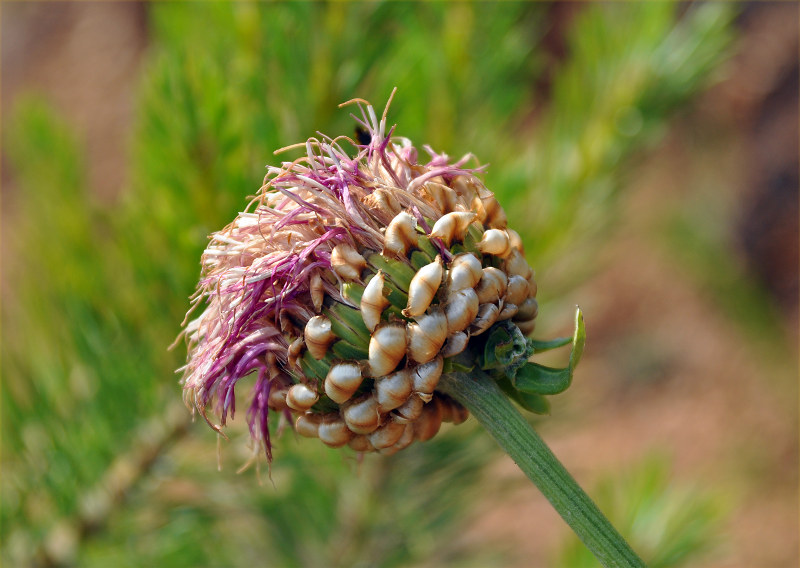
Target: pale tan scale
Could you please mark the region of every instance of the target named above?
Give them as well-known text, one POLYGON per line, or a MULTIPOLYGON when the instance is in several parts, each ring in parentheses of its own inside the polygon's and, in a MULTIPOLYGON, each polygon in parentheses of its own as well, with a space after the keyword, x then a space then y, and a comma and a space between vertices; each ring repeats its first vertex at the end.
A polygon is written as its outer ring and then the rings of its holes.
POLYGON ((425 405, 419 419, 414 422, 414 426, 415 438, 420 441, 426 441, 437 435, 442 423, 442 410, 440 405, 435 399, 425 405))
POLYGON ((504 298, 504 302, 513 304, 520 305, 528 298, 529 290, 528 281, 520 275, 512 275, 509 279, 504 298))
POLYGON ((538 286, 534 278, 533 272, 531 272, 531 276, 528 280, 529 287, 528 296, 530 298, 535 298, 538 290, 538 286))
POLYGON ((290 367, 294 367, 297 366, 297 362, 305 346, 304 341, 302 337, 298 337, 290 344, 287 350, 287 360, 290 367))
POLYGON ((311 355, 318 360, 323 358, 327 352, 329 346, 336 339, 331 329, 331 322, 327 317, 318 315, 310 318, 304 329, 304 337, 306 346, 311 355))
POLYGON ((279 411, 287 408, 287 404, 286 400, 289 388, 275 388, 270 390, 268 401, 268 405, 270 409, 279 411))
POLYGON ((515 316, 519 308, 516 304, 507 303, 503 303, 503 306, 498 315, 497 320, 499 321, 509 319, 515 316))
POLYGON ((375 450, 371 443, 366 435, 354 435, 350 440, 347 445, 354 450, 360 452, 370 452, 375 450))
POLYGON ((298 336, 298 331, 296 326, 288 312, 284 312, 282 311, 279 315, 279 323, 281 332, 288 335, 293 336, 298 336))
POLYGON ((406 257, 410 249, 417 246, 418 235, 416 231, 417 221, 412 215, 405 211, 401 211, 390 222, 386 229, 384 237, 384 247, 383 254, 391 256, 406 257))
POLYGON ((450 293, 445 309, 445 313, 448 323, 448 331, 450 334, 465 330, 472 322, 477 314, 480 302, 475 290, 470 288, 456 291, 450 293))
POLYGON ((464 351, 467 346, 470 337, 465 332, 456 332, 448 337, 444 345, 441 350, 441 355, 446 358, 454 356, 464 351))
POLYGON ((515 324, 525 336, 529 336, 535 330, 536 322, 535 318, 530 320, 520 321, 519 322, 515 321, 515 324))
POLYGON ((452 211, 455 209, 458 197, 455 191, 449 187, 441 183, 433 182, 426 182, 422 187, 423 192, 430 200, 436 204, 441 211, 452 211))
POLYGON ((514 319, 522 321, 536 318, 538 314, 538 302, 533 298, 530 297, 521 304, 517 313, 514 319))
POLYGON ((471 201, 470 209, 476 213, 476 220, 483 225, 486 223, 487 217, 487 212, 482 199, 476 194, 471 201))
POLYGON ((434 360, 424 364, 419 365, 412 370, 413 388, 414 392, 418 395, 425 401, 429 400, 439 382, 443 369, 443 357, 438 355, 434 360))
POLYGON ((450 185, 461 199, 467 204, 471 203, 474 197, 478 195, 478 188, 476 184, 477 179, 471 176, 461 175, 451 180, 450 185))
POLYGON ((386 375, 393 371, 406 354, 407 350, 407 334, 404 324, 387 324, 376 329, 371 336, 368 349, 368 353, 370 370, 373 377, 378 377, 386 375))
POLYGON ((438 290, 442 282, 444 271, 441 255, 437 255, 436 259, 432 262, 420 268, 415 274, 411 281, 409 286, 407 307, 402 312, 404 316, 411 317, 420 316, 426 312, 438 290))
POLYGON ((510 245, 509 238, 506 232, 500 229, 489 229, 484 232, 480 242, 475 246, 484 254, 489 254, 503 258, 507 256, 513 250, 510 245))
POLYGON ((463 423, 469 417, 469 412, 460 404, 448 397, 437 397, 436 402, 440 405, 442 412, 442 421, 455 424, 457 425, 463 423))
POLYGON ((313 390, 308 386, 299 382, 289 388, 286 398, 286 404, 293 410, 300 412, 304 412, 308 410, 318 401, 319 397, 318 393, 313 390))
POLYGON ((422 411, 424 403, 420 396, 413 393, 406 401, 405 403, 393 411, 392 415, 397 422, 403 423, 415 421, 420 415, 422 411))
POLYGON ((395 215, 402 209, 400 204, 391 192, 381 188, 375 190, 364 198, 364 203, 369 209, 382 211, 390 214, 391 215, 395 215))
POLYGON ((524 255, 524 247, 522 239, 518 232, 512 229, 507 228, 506 231, 509 239, 509 243, 511 247, 517 250, 524 255))
MULTIPOLYGON (((395 451, 395 452, 403 449, 409 446, 415 440, 414 433, 414 424, 409 423, 404 425, 404 430, 400 438, 388 449, 395 451)), ((381 450, 381 453, 386 453, 386 450, 381 450)))
POLYGON ((377 430, 368 436, 370 443, 378 450, 388 448, 396 443, 402 435, 407 425, 395 422, 392 418, 377 430))
POLYGON ((505 260, 504 264, 505 271, 509 276, 514 275, 518 275, 530 281, 533 276, 533 271, 532 269, 525 259, 524 255, 519 251, 513 248, 511 252, 505 260))
POLYGON ((319 271, 314 271, 311 277, 309 286, 310 290, 310 293, 313 305, 316 312, 320 312, 324 298, 324 285, 319 271))
POLYGON ((445 314, 440 311, 435 311, 417 318, 415 323, 410 323, 407 328, 408 336, 408 354, 415 362, 424 363, 433 359, 442 347, 448 335, 448 323, 445 314))
POLYGON ((413 382, 410 369, 404 369, 375 380, 375 395, 377 399, 378 409, 379 413, 386 413, 399 407, 407 401, 412 392, 413 382))
POLYGON ((368 434, 376 430, 380 423, 380 414, 377 400, 371 393, 358 398, 346 406, 342 411, 342 415, 346 424, 351 431, 357 434, 368 434))
POLYGON ((344 362, 331 365, 326 377, 324 385, 324 389, 327 396, 335 402, 340 404, 350 399, 361 384, 363 379, 360 365, 354 362, 344 362))
POLYGON ((360 305, 363 321, 370 332, 374 331, 381 319, 382 312, 390 303, 383 292, 385 283, 385 277, 383 272, 379 270, 369 281, 364 290, 361 300, 360 305))
POLYGON ((454 257, 450 264, 448 272, 448 290, 453 291, 469 288, 474 288, 478 283, 482 275, 482 267, 480 262, 476 256, 470 253, 460 253, 454 257))
POLYGON ((448 247, 454 241, 462 241, 470 224, 475 219, 476 215, 473 211, 454 211, 444 215, 435 222, 429 235, 432 238, 440 238, 448 247))
POLYGON ((297 417, 295 424, 295 431, 300 435, 305 437, 314 438, 319 437, 319 427, 322 420, 322 416, 318 414, 306 413, 308 414, 302 414, 297 417))
POLYGON ((507 226, 507 217, 504 210, 496 198, 493 195, 490 197, 483 198, 483 202, 486 213, 486 219, 483 224, 495 229, 505 229, 507 226))
POLYGON ((344 280, 349 281, 355 281, 360 280, 361 272, 367 265, 366 261, 362 255, 353 247, 348 244, 342 243, 335 246, 331 253, 331 267, 338 276, 344 280))
POLYGON ((329 414, 323 416, 322 422, 320 423, 318 433, 319 439, 329 447, 337 448, 346 445, 352 437, 353 434, 344 421, 336 414, 329 414))
POLYGON ((496 302, 505 294, 507 286, 507 275, 502 271, 493 267, 488 267, 483 269, 483 273, 480 281, 476 287, 475 290, 480 303, 492 303, 496 302))
POLYGON ((480 305, 477 316, 469 328, 470 336, 473 337, 479 335, 484 332, 497 321, 500 311, 497 305, 498 304, 490 303, 480 305))

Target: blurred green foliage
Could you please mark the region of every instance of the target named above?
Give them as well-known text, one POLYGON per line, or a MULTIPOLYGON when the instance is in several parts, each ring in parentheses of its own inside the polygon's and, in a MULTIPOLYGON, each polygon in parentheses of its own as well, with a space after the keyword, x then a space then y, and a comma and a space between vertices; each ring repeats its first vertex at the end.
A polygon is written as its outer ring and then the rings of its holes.
MULTIPOLYGON (((241 459, 244 433, 225 446, 225 471, 215 471, 214 435, 200 425, 176 444, 154 443, 151 419, 178 438, 182 422, 161 419, 180 396, 174 372, 184 354, 164 351, 175 335, 199 270, 198 260, 208 233, 225 225, 256 190, 274 150, 316 134, 352 133, 352 119, 335 105, 358 95, 381 107, 394 86, 399 88, 388 117, 400 134, 455 156, 471 151, 492 164, 486 177, 524 236, 531 258, 544 263, 594 239, 613 220, 613 203, 625 165, 662 130, 671 113, 707 84, 731 37, 732 6, 719 3, 691 7, 679 18, 675 3, 582 5, 567 22, 565 56, 548 55, 542 39, 553 31, 553 6, 543 3, 149 3, 150 44, 139 91, 128 188, 114 207, 99 206, 86 186, 85 157, 68 124, 39 97, 22 100, 4 126, 5 145, 19 190, 19 215, 10 234, 3 312, 2 395, 2 555, 9 565, 41 564, 198 566, 277 565, 370 565, 393 566, 486 563, 493 551, 477 554, 450 538, 469 517, 472 492, 493 490, 482 474, 496 450, 468 425, 388 459, 369 457, 357 465, 352 457, 285 436, 277 444, 272 486, 232 475, 229 463, 241 459), (153 458, 124 459, 152 443, 153 458)), ((573 259, 573 279, 587 257, 573 259)), ((544 290, 546 300, 564 290, 544 290)))
MULTIPOLYGON (((718 525, 727 511, 721 495, 714 495, 711 491, 692 487, 676 487, 670 479, 668 459, 663 456, 648 456, 627 472, 618 472, 601 481, 591 493, 600 508, 617 528, 625 535, 651 568, 662 568, 695 565, 706 559, 718 543, 718 525)), ((600 564, 574 535, 570 535, 551 565, 575 568, 599 568, 600 564)))

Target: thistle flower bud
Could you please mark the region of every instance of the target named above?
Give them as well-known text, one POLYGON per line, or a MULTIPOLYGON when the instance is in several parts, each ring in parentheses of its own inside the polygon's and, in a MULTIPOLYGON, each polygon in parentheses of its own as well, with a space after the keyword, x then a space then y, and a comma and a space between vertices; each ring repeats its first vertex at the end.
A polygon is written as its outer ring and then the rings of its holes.
POLYGON ((308 156, 271 167, 256 200, 227 227, 212 235, 202 259, 202 276, 193 301, 202 311, 185 329, 189 352, 182 380, 186 399, 205 417, 209 408, 217 408, 222 425, 234 411, 239 380, 254 374, 252 401, 247 417, 254 438, 271 460, 270 412, 283 414, 303 437, 317 437, 328 446, 388 454, 437 434, 443 421, 457 423, 467 418, 465 409, 436 390, 443 372, 455 365, 478 365, 500 329, 504 346, 523 359, 529 351, 519 347, 520 337, 534 328, 538 308, 534 275, 522 252, 522 240, 507 224, 505 212, 477 175, 483 168, 466 168, 469 156, 455 162, 429 149, 430 162, 420 163, 409 141, 386 134, 386 110, 379 121, 371 106, 361 106, 360 126, 369 131, 369 143, 355 147, 352 157, 341 147, 340 139, 308 140, 308 156))

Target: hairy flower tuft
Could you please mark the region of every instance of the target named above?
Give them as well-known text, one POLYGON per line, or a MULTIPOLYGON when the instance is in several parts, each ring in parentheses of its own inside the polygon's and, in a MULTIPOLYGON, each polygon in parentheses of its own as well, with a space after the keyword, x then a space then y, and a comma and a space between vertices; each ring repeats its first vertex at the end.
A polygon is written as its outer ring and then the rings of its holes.
POLYGON ((456 161, 423 145, 429 159, 421 161, 413 143, 386 130, 387 107, 379 121, 371 104, 354 98, 359 110, 357 142, 345 136, 307 140, 305 157, 270 168, 259 193, 228 227, 213 234, 202 258, 202 274, 191 310, 204 305, 204 311, 184 327, 189 351, 183 379, 185 401, 219 431, 236 410, 236 385, 249 374, 255 377, 247 418, 252 436, 272 459, 268 416, 271 410, 291 421, 302 436, 317 437, 332 448, 347 445, 360 452, 394 453, 415 441, 431 439, 443 422, 463 423, 468 414, 460 404, 435 389, 442 373, 482 361, 485 369, 501 360, 486 354, 488 344, 502 356, 517 344, 513 365, 520 366, 532 352, 520 338, 533 332, 537 312, 535 275, 525 259, 519 234, 507 228, 506 213, 478 176, 483 167, 469 167, 471 154, 456 161), (219 425, 210 423, 208 408, 219 417, 219 425))

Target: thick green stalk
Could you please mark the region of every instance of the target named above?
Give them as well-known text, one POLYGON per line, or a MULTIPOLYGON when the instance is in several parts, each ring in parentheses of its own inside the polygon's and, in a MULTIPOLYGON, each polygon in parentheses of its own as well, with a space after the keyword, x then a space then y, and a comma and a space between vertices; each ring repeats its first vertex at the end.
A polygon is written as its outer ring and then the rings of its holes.
POLYGON ((455 399, 467 408, 542 492, 556 510, 601 563, 604 567, 645 567, 644 563, 621 536, 559 461, 541 438, 521 415, 491 377, 479 370, 474 370, 469 373, 452 373, 443 375, 437 388, 455 399))

